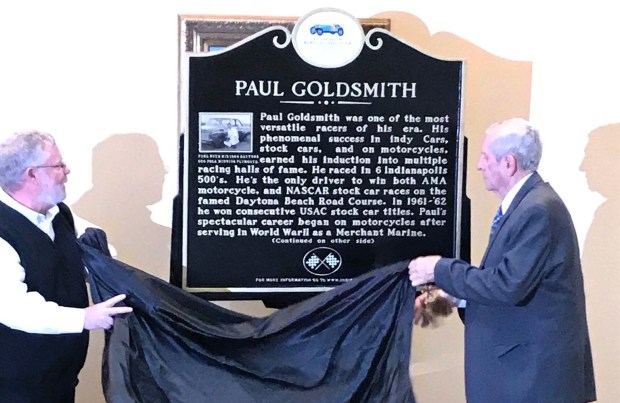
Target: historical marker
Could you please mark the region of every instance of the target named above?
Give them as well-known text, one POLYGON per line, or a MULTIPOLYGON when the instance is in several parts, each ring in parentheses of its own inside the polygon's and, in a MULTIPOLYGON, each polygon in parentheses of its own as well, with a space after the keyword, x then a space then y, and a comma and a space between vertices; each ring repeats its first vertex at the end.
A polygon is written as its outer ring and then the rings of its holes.
POLYGON ((183 287, 192 292, 232 292, 230 298, 250 298, 256 293, 302 293, 323 291, 382 265, 429 253, 458 257, 461 239, 462 152, 461 121, 462 62, 441 60, 422 53, 384 30, 373 30, 365 36, 357 20, 340 10, 320 9, 300 19, 292 33, 282 27, 272 27, 225 50, 189 58, 183 192, 183 287))

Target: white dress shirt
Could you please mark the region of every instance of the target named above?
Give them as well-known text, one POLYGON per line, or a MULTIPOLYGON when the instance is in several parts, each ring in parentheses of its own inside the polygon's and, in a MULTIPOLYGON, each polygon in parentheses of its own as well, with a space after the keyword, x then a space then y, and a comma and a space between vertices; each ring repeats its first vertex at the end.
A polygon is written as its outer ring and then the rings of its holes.
MULTIPOLYGON (((5 240, 0 237, 0 322, 10 328, 30 333, 54 334, 69 333, 78 333, 83 330, 85 315, 84 308, 63 307, 51 301, 47 301, 37 292, 29 291, 24 281, 25 277, 25 271, 21 264, 21 260, 15 249, 5 240)), ((16 201, 0 188, 0 201, 12 208, 25 217, 53 240, 55 236, 52 224, 53 219, 60 210, 56 205, 45 215, 33 211, 16 201)))

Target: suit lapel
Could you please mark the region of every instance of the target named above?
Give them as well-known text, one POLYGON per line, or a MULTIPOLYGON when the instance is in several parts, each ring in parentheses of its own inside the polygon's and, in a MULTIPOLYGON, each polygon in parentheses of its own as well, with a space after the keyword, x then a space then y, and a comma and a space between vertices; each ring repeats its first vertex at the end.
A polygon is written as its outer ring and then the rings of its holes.
POLYGON ((508 209, 503 215, 496 230, 490 239, 481 262, 480 266, 483 267, 488 253, 493 243, 501 229, 510 218, 510 216, 526 195, 537 185, 542 182, 542 179, 538 173, 534 172, 527 180, 515 196, 508 209))

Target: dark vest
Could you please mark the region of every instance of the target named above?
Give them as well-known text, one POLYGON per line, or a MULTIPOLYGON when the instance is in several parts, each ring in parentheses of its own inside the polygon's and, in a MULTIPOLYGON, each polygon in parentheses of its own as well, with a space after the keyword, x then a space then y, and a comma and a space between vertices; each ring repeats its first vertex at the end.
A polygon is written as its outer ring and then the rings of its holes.
MULTIPOLYGON (((88 306, 88 298, 85 281, 84 268, 76 241, 72 215, 68 207, 63 203, 59 204, 60 211, 53 221, 55 240, 53 241, 42 231, 20 214, 0 201, 0 236, 10 244, 17 252, 25 271, 25 282, 29 291, 36 291, 48 301, 52 301, 62 306, 83 308, 88 306)), ((76 377, 84 364, 88 343, 88 332, 53 335, 28 333, 11 329, 0 323, 0 382, 10 380, 22 383, 52 383, 76 377)), ((10 305, 1 309, 11 309, 10 305)))

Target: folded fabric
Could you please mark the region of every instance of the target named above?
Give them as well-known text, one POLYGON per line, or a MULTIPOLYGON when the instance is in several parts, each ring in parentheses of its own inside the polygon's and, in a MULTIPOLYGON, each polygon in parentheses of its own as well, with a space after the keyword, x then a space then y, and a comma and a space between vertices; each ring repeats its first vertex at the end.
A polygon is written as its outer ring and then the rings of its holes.
POLYGON ((377 269, 322 294, 275 312, 267 317, 251 317, 222 308, 108 256, 105 232, 90 227, 78 242, 83 252, 84 263, 88 269, 93 301, 99 302, 118 294, 127 294, 126 305, 133 307, 133 313, 116 317, 113 328, 107 332, 103 361, 103 388, 107 402, 189 402, 227 402, 231 403, 258 402, 323 402, 327 403, 352 402, 415 403, 408 370, 412 327, 414 292, 408 281, 407 261, 377 269))

